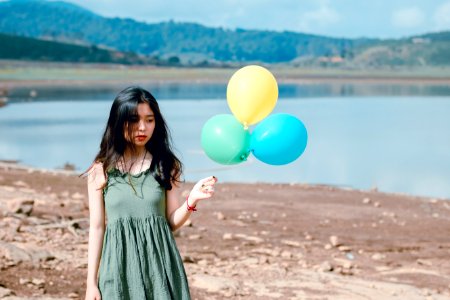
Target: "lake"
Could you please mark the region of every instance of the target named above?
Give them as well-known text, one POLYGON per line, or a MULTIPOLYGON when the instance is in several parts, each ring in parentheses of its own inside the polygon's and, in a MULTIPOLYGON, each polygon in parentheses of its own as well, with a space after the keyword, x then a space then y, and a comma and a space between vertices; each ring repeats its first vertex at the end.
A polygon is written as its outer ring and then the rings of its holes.
MULTIPOLYGON (((147 87, 156 95, 171 130, 176 150, 185 166, 185 180, 192 181, 214 174, 223 182, 260 182, 322 184, 361 189, 376 188, 381 191, 450 199, 450 88, 445 86, 409 85, 371 85, 367 86, 318 84, 320 85, 281 85, 278 103, 273 113, 285 112, 295 115, 307 126, 309 137, 308 145, 303 155, 293 163, 283 166, 272 166, 259 162, 251 155, 246 162, 233 166, 220 165, 212 161, 203 153, 200 143, 201 128, 209 118, 217 114, 230 113, 225 97, 227 85, 158 85, 147 87)), ((116 90, 111 88, 92 90, 40 88, 31 98, 28 89, 19 89, 11 91, 9 104, 0 109, 0 159, 18 160, 26 165, 45 168, 60 168, 66 163, 74 164, 80 172, 89 166, 98 149, 100 140, 116 90)))

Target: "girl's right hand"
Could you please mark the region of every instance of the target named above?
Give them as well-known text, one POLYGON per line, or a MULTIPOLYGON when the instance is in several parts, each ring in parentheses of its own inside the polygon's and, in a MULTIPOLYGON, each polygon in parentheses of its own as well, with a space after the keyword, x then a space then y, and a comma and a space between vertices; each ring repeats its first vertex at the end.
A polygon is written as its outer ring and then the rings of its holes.
POLYGON ((97 286, 91 285, 93 286, 88 286, 86 292, 85 300, 101 300, 101 295, 99 290, 97 286))

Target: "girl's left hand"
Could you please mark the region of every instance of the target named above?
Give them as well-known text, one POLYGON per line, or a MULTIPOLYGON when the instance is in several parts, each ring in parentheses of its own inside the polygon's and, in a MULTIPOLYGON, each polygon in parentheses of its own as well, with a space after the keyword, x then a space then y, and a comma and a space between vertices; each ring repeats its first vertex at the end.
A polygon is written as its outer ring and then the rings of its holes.
POLYGON ((214 185, 217 181, 217 178, 215 176, 211 176, 206 178, 202 179, 195 184, 190 193, 189 198, 189 204, 195 206, 198 201, 204 199, 211 198, 214 193, 214 185))

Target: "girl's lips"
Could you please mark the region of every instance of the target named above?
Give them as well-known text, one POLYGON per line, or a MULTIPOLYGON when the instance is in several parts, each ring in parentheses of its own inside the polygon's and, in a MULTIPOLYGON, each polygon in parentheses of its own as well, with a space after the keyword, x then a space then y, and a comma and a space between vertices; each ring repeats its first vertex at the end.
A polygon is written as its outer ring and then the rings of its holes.
POLYGON ((147 136, 139 135, 141 136, 136 136, 137 139, 141 141, 146 139, 147 136))

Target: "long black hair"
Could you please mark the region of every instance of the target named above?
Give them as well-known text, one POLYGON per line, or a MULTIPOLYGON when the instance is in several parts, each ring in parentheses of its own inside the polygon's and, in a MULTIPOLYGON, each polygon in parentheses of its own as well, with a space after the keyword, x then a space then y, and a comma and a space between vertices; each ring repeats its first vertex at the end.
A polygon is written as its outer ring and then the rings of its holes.
POLYGON ((147 103, 150 107, 154 114, 155 122, 155 127, 150 140, 146 143, 145 147, 152 155, 152 160, 149 171, 161 186, 168 190, 172 190, 172 183, 176 182, 180 182, 182 171, 182 163, 173 152, 172 147, 172 142, 169 129, 160 111, 158 103, 152 94, 143 88, 136 86, 131 86, 121 91, 116 97, 112 105, 107 123, 100 145, 100 150, 96 156, 92 165, 88 170, 90 170, 93 164, 98 163, 102 164, 105 177, 109 171, 115 168, 124 154, 125 150, 129 147, 133 150, 135 145, 125 138, 124 131, 128 130, 128 136, 131 137, 133 127, 129 125, 135 122, 137 115, 137 105, 143 103, 147 103))

